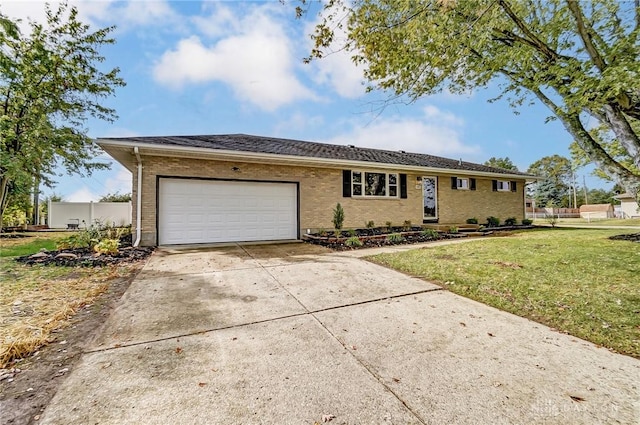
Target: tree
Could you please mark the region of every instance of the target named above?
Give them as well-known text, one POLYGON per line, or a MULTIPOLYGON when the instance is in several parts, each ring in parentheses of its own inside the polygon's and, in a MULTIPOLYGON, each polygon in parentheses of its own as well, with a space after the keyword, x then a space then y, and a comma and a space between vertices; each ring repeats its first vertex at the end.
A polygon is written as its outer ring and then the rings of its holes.
POLYGON ((518 171, 518 169, 512 162, 508 157, 502 158, 491 157, 489 160, 485 161, 484 165, 492 167, 495 167, 513 171, 518 171))
POLYGON ((616 200, 612 197, 616 194, 611 190, 599 189, 590 189, 587 193, 587 197, 590 204, 614 204, 616 200))
MULTIPOLYGON (((621 2, 617 0, 592 0, 585 2, 566 0, 411 0, 332 0, 325 4, 322 20, 312 35, 315 45, 308 60, 321 57, 334 48, 338 32, 345 31, 346 41, 342 47, 351 53, 355 63, 364 67, 364 75, 370 83, 369 89, 384 89, 413 100, 445 90, 458 94, 497 81, 503 89, 499 99, 505 96, 515 108, 535 98, 551 111, 550 119, 559 119, 583 152, 603 171, 621 183, 627 191, 640 198, 640 136, 634 128, 640 117, 640 2, 621 2), (608 145, 595 138, 588 130, 595 120, 612 135, 632 163, 632 168, 619 161, 608 145)), ((303 13, 303 7, 298 7, 297 14, 303 13)))
POLYGON ((116 118, 115 111, 101 104, 102 100, 115 92, 116 87, 123 86, 124 82, 118 75, 118 67, 103 73, 97 66, 106 59, 99 52, 100 47, 115 43, 108 36, 114 26, 91 32, 89 26, 79 21, 76 8, 63 3, 55 11, 46 5, 46 25, 30 22, 30 34, 22 34, 16 22, 0 13, 0 109, 2 113, 0 124, 0 217, 8 203, 10 186, 23 182, 32 190, 35 181, 51 187, 55 168, 62 165, 69 173, 90 174, 93 169, 108 168, 108 164, 93 161, 99 149, 87 135, 86 122, 89 117, 110 121, 116 118))
POLYGON ((127 202, 131 201, 132 197, 131 193, 120 194, 119 192, 112 193, 114 194, 109 193, 105 195, 99 199, 99 202, 127 202))
POLYGON ((533 192, 533 196, 537 204, 543 206, 552 205, 558 207, 569 207, 570 191, 573 185, 572 178, 572 170, 570 160, 559 155, 553 155, 544 157, 530 165, 527 172, 544 178, 544 180, 534 183, 532 187, 533 192))

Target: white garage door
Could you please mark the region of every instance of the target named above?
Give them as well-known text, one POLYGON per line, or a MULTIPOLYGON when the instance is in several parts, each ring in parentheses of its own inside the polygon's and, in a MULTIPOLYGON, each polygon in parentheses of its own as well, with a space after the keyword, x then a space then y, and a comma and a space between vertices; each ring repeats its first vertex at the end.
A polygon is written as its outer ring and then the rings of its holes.
POLYGON ((297 185, 292 183, 273 183, 177 179, 161 178, 159 184, 158 233, 158 245, 252 241, 297 239, 297 185))

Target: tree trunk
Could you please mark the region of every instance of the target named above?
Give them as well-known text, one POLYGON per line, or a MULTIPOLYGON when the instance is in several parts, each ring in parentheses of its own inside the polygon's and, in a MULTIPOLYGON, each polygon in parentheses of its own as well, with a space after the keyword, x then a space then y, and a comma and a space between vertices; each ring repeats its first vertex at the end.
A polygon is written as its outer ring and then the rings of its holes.
POLYGON ((0 179, 0 233, 2 232, 3 226, 3 216, 8 200, 8 187, 9 179, 4 174, 0 179))
MULTIPOLYGON (((640 175, 635 174, 622 165, 611 158, 593 139, 586 129, 583 126, 577 114, 559 114, 558 116, 563 123, 568 132, 573 135, 577 143, 585 152, 592 161, 603 171, 609 174, 617 180, 625 189, 629 193, 640 203, 640 175)), ((638 158, 633 158, 635 163, 638 158)))

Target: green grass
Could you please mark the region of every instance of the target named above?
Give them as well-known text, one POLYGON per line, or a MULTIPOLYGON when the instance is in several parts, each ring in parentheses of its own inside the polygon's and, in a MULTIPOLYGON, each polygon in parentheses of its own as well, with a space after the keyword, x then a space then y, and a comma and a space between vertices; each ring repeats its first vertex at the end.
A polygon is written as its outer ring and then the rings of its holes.
MULTIPOLYGON (((606 225, 611 226, 640 227, 640 218, 626 219, 618 219, 614 218, 604 219, 592 218, 589 220, 582 218, 562 218, 557 221, 556 225, 569 224, 571 225, 600 226, 606 225)), ((543 218, 539 218, 533 221, 535 225, 548 225, 549 221, 543 218)))
POLYGON ((640 243, 608 240, 608 236, 625 232, 620 230, 576 229, 565 228, 561 229, 543 229, 516 233, 510 237, 482 239, 468 243, 445 246, 437 246, 398 253, 371 256, 369 260, 436 283, 455 293, 542 323, 562 331, 640 359, 640 243))
POLYGON ((52 340, 55 336, 53 332, 68 325, 70 319, 81 307, 92 303, 102 293, 107 290, 112 280, 129 276, 135 272, 137 265, 129 264, 122 266, 114 265, 97 268, 47 266, 39 265, 29 266, 15 262, 13 257, 38 252, 41 248, 55 249, 55 242, 72 234, 68 232, 56 232, 54 233, 31 233, 26 238, 4 238, 0 239, 0 269, 0 348, 0 368, 9 367, 15 359, 24 358, 52 340))
POLYGON ((4 238, 0 239, 0 257, 12 257, 28 255, 36 253, 43 249, 51 251, 56 249, 56 242, 68 236, 73 233, 65 232, 57 232, 55 233, 31 233, 23 238, 4 238))

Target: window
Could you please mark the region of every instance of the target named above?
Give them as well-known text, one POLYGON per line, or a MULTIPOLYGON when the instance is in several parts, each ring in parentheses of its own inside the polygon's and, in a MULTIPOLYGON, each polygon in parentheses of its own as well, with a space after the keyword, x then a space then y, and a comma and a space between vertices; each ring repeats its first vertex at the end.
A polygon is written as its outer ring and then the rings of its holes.
POLYGON ((451 188, 454 190, 472 190, 472 191, 476 190, 476 178, 467 178, 451 177, 451 188))
POLYGON ((363 171, 342 170, 343 193, 343 197, 377 197, 398 198, 407 199, 407 174, 399 173, 367 172, 363 171))
POLYGON ((358 196, 392 197, 398 197, 398 193, 399 179, 398 174, 394 173, 362 172, 363 171, 351 171, 351 196, 358 196))
POLYGON ((510 191, 510 182, 508 181, 497 181, 497 191, 510 191))
POLYGON ((506 192, 516 192, 517 190, 517 183, 514 181, 494 180, 493 179, 492 184, 493 191, 506 192))

